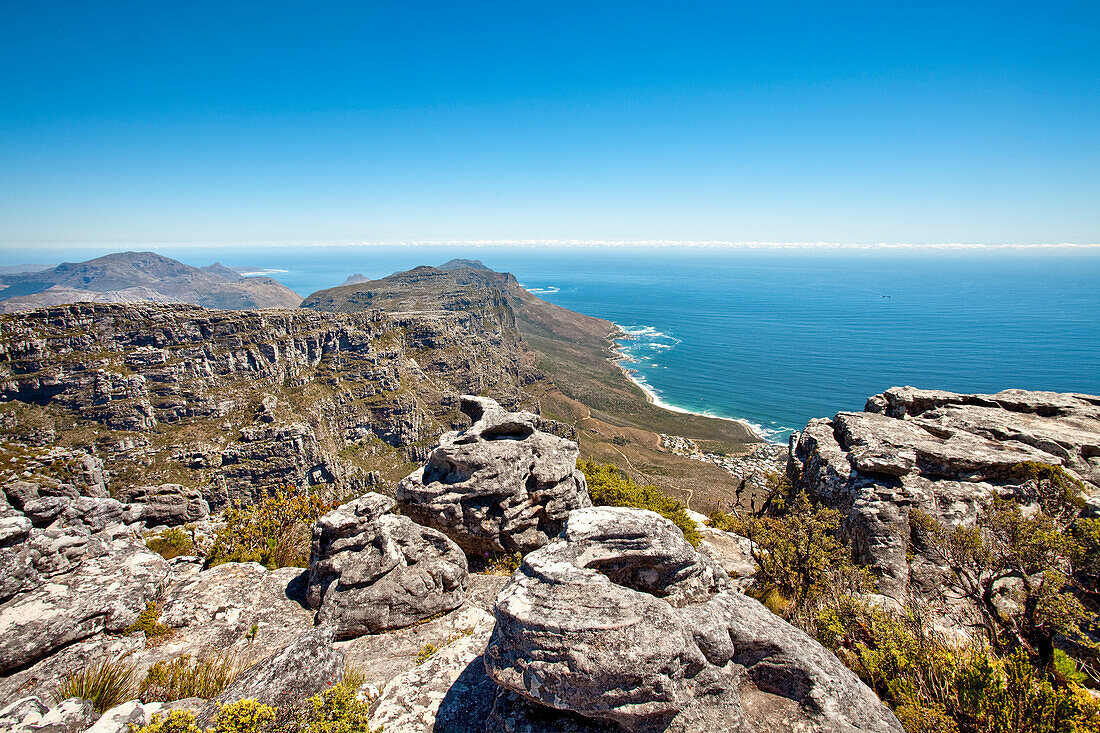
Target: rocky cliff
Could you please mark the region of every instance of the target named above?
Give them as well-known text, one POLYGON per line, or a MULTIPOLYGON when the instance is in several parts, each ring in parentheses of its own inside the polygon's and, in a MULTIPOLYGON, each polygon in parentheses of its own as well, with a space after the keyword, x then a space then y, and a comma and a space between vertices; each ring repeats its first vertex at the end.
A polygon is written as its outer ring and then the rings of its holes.
POLYGON ((1093 495, 1100 493, 1100 396, 1009 390, 993 394, 966 394, 898 387, 868 399, 864 412, 841 412, 831 419, 812 420, 801 433, 791 436, 788 472, 796 488, 806 490, 812 497, 842 511, 858 560, 874 569, 881 593, 902 601, 912 590, 927 595, 940 583, 933 560, 908 556, 911 535, 910 512, 915 508, 950 526, 972 526, 980 510, 990 505, 994 496, 1019 497, 1025 481, 1016 469, 1021 463, 1032 462, 1062 467, 1093 495))
POLYGON ((305 311, 211 311, 192 306, 79 304, 0 317, 0 459, 0 481, 12 481, 27 473, 26 462, 36 462, 33 480, 72 483, 72 471, 99 471, 106 490, 120 493, 132 486, 171 482, 199 488, 214 510, 237 498, 248 502, 267 489, 319 485, 335 497, 356 494, 385 479, 402 477, 424 459, 442 432, 469 424, 459 410, 458 394, 490 393, 514 408, 538 406, 522 388, 542 379, 508 322, 473 313, 388 315, 375 311, 346 315, 305 311), (41 458, 61 448, 80 465, 41 458))

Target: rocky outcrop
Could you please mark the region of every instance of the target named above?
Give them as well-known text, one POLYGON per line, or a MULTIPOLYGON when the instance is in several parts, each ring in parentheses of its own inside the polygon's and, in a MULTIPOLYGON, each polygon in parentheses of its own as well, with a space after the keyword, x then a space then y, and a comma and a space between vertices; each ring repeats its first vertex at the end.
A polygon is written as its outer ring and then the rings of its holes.
POLYGON ((419 523, 444 531, 468 553, 520 552, 527 553, 542 546, 559 533, 570 510, 591 505, 584 476, 575 466, 580 451, 575 443, 540 430, 540 417, 528 412, 508 412, 492 399, 463 395, 461 407, 474 423, 467 430, 444 434, 425 467, 414 472, 400 483, 396 496, 403 512, 419 523))
POLYGON ((730 590, 730 579, 713 561, 696 553, 673 524, 650 511, 599 507, 573 511, 561 537, 528 556, 496 600, 496 626, 483 658, 489 675, 504 691, 497 696, 488 730, 764 731, 769 730, 832 731, 902 731, 894 716, 857 677, 810 637, 779 619, 754 600, 730 590))
POLYGON ((914 572, 907 556, 910 535, 909 512, 915 507, 952 526, 971 525, 995 495, 1011 496, 1019 493, 1021 479, 1014 469, 1025 461, 1061 466, 1084 482, 1091 492, 1100 491, 1100 396, 1009 390, 989 395, 970 395, 901 387, 870 398, 863 413, 840 412, 832 419, 816 419, 791 438, 788 471, 796 488, 805 490, 814 498, 843 511, 857 558, 878 575, 880 592, 901 601, 911 590, 934 590, 939 578, 914 572))
POLYGON ((37 697, 28 697, 16 701, 0 711, 0 729, 12 733, 81 733, 96 720, 96 716, 91 701, 73 698, 57 702, 51 707, 37 697))
POLYGON ((389 513, 395 505, 394 499, 375 493, 369 493, 321 517, 314 527, 309 571, 308 604, 318 610, 317 623, 334 625, 338 639, 342 639, 406 626, 459 606, 465 598, 468 571, 465 555, 455 543, 439 531, 417 525, 410 518, 389 513))

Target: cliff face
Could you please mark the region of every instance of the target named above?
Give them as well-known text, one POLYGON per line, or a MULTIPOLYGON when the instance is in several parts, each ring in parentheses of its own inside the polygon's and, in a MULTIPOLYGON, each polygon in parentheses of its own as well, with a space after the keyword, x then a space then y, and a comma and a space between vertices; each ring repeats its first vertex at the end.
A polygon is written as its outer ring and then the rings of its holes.
POLYGON ((228 268, 217 264, 202 268, 196 268, 151 252, 127 252, 110 255, 79 263, 64 263, 54 268, 34 273, 0 275, 0 312, 15 312, 53 305, 77 302, 141 302, 190 303, 212 308, 235 309, 296 307, 302 300, 298 295, 273 279, 265 277, 243 278, 228 268))
POLYGON ((941 582, 935 558, 909 557, 910 512, 917 508, 949 526, 972 526, 982 508, 990 505, 995 496, 1016 497, 1024 480, 1014 469, 1022 463, 1031 462, 1061 466, 1094 496, 1100 493, 1100 396, 1012 390, 989 395, 967 394, 897 387, 870 398, 863 413, 839 412, 833 419, 815 419, 791 439, 788 472, 796 487, 806 490, 811 497, 844 511, 858 560, 870 566, 878 576, 879 592, 902 601, 908 594, 931 595, 941 582))
POLYGON ((0 317, 0 422, 4 451, 39 451, 61 446, 101 461, 109 488, 168 482, 200 487, 215 510, 233 498, 249 501, 266 489, 288 486, 324 485, 337 495, 359 492, 381 480, 401 477, 423 460, 442 432, 468 423, 458 410, 458 394, 488 392, 513 408, 537 406, 521 388, 541 379, 509 321, 488 314, 462 313, 386 315, 374 310, 350 315, 304 311, 211 311, 192 306, 77 304, 0 317))

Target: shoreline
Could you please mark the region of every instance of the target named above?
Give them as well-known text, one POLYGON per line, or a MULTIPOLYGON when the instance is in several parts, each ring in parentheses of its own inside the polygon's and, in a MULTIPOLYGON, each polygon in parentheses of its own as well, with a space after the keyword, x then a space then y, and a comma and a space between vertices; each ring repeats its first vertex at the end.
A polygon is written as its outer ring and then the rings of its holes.
POLYGON ((784 445, 786 441, 779 441, 768 437, 766 429, 745 419, 718 416, 675 406, 663 400, 653 387, 637 376, 637 372, 623 365, 636 360, 623 351, 621 346, 617 341, 635 338, 619 324, 613 323, 614 329, 608 335, 610 359, 629 381, 642 390, 648 402, 656 407, 673 412, 736 423, 746 429, 750 436, 763 444, 784 445))

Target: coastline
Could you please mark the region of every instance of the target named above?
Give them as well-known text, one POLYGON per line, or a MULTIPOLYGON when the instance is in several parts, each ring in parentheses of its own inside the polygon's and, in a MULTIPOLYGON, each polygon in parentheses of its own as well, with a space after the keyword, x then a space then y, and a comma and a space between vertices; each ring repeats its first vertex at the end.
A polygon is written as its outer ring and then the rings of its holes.
POLYGON ((623 351, 623 346, 617 342, 636 338, 620 324, 613 323, 614 329, 608 335, 610 359, 632 384, 636 385, 645 395, 648 402, 657 407, 673 412, 731 422, 740 425, 761 443, 780 445, 787 443, 768 436, 768 431, 761 426, 744 419, 719 416, 682 408, 671 404, 661 398, 654 388, 637 375, 637 371, 629 368, 625 364, 636 361, 633 357, 623 351))

